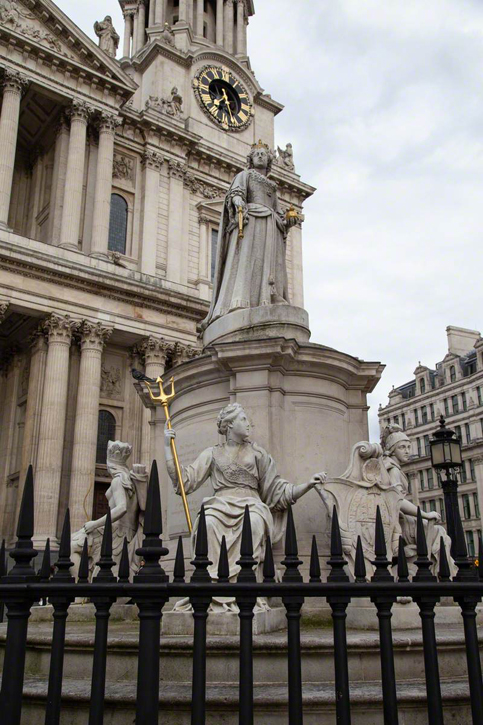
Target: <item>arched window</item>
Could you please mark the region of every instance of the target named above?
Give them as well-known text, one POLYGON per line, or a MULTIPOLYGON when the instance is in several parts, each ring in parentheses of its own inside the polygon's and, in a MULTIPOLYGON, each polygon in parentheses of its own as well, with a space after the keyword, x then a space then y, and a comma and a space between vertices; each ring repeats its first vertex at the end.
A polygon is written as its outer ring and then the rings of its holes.
POLYGON ((116 430, 116 421, 113 415, 109 411, 101 410, 98 416, 98 431, 97 438, 96 463, 102 464, 106 464, 107 456, 107 450, 108 440, 115 440, 116 430))
POLYGON ((117 193, 111 194, 110 218, 108 244, 108 250, 124 254, 126 253, 127 221, 128 217, 128 205, 125 199, 117 193))

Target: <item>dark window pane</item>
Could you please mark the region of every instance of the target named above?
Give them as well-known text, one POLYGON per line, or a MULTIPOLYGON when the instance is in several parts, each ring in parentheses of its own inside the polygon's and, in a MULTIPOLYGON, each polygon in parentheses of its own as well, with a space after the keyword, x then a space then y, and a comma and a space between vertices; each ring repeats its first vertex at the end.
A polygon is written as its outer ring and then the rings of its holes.
POLYGON ((126 250, 127 222, 128 214, 128 206, 126 200, 118 194, 111 194, 111 201, 109 232, 108 247, 109 251, 125 254, 126 250))
POLYGON ((96 456, 96 463, 106 464, 107 452, 107 445, 109 440, 114 440, 116 432, 116 422, 114 416, 109 411, 101 410, 98 417, 98 430, 96 456))

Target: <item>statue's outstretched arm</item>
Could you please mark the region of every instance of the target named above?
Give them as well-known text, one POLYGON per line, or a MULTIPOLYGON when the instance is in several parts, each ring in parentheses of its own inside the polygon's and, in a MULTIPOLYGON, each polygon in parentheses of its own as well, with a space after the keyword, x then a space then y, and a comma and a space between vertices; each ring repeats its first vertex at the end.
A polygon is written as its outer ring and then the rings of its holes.
POLYGON ((293 491, 293 497, 294 501, 296 501, 316 486, 321 485, 325 483, 327 479, 327 475, 324 471, 320 473, 314 474, 309 482, 301 484, 294 486, 293 491))
MULTIPOLYGON (((416 517, 418 509, 413 503, 406 499, 401 503, 400 511, 405 514, 416 517)), ((424 512, 421 508, 421 514, 423 519, 439 521, 441 520, 441 516, 435 511, 429 512, 424 512)))

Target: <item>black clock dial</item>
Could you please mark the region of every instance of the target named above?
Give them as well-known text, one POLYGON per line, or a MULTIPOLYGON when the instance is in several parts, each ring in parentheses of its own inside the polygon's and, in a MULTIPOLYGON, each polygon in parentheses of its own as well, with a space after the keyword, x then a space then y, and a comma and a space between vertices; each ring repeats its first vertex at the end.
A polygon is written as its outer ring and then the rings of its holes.
POLYGON ((225 130, 237 131, 242 130, 248 126, 253 115, 253 107, 247 92, 243 86, 228 69, 214 66, 207 66, 201 70, 193 81, 194 89, 201 106, 205 112, 215 123, 219 123, 225 130))

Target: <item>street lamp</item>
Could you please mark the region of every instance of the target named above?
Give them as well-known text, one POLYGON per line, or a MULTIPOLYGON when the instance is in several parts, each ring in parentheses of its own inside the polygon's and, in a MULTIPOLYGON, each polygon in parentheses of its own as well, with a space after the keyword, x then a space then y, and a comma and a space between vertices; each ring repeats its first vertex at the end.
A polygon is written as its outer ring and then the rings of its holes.
POLYGON ((446 475, 445 479, 440 475, 444 496, 447 524, 447 530, 452 542, 451 552, 454 559, 457 554, 456 550, 457 532, 462 533, 462 525, 458 502, 458 483, 455 470, 462 466, 461 442, 455 435, 454 431, 446 427, 443 415, 441 415, 439 428, 434 434, 430 442, 432 466, 440 474, 444 471, 446 475))

